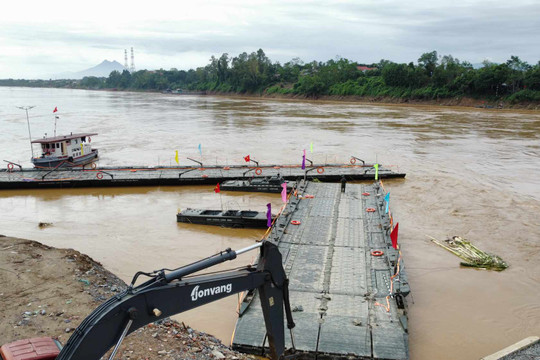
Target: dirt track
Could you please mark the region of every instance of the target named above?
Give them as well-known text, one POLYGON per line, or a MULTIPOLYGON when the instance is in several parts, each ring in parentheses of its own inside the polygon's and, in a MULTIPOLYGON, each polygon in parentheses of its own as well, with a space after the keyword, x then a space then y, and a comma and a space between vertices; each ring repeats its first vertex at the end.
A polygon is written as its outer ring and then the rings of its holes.
MULTIPOLYGON (((103 301, 125 289, 126 284, 89 257, 72 249, 55 249, 34 241, 0 236, 0 324, 0 345, 6 343, 26 338, 48 336, 58 339, 61 343, 65 343, 73 331, 85 317, 103 301)), ((125 339, 116 359, 233 359, 252 359, 252 357, 237 353, 224 346, 213 336, 196 331, 183 324, 172 321, 165 321, 158 324, 150 324, 136 331, 125 339)))

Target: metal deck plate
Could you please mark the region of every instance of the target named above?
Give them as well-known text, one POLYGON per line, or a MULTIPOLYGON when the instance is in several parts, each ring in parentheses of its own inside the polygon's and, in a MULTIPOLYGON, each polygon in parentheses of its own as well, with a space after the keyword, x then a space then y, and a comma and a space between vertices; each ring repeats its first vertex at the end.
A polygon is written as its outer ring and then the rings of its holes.
MULTIPOLYGON (((382 188, 347 183, 345 194, 341 192, 340 184, 309 183, 303 193, 315 196, 311 198, 292 199, 285 210, 286 219, 278 221, 272 231, 270 238, 276 241, 283 257, 284 267, 288 277, 294 320, 297 326, 294 330, 296 349, 305 353, 303 358, 341 359, 350 356, 358 358, 383 359, 408 359, 408 337, 399 319, 401 313, 394 298, 389 298, 387 306, 386 297, 389 293, 391 277, 399 254, 392 248, 388 230, 389 218, 385 214, 384 192, 382 188), (372 256, 374 250, 384 251, 383 256, 372 256), (291 220, 301 221, 299 225, 290 224, 291 220), (369 191, 368 197, 361 194, 369 191), (368 207, 376 210, 368 212, 368 207)), ((235 348, 250 350, 261 337, 262 314, 259 306, 252 306, 242 317, 247 319, 238 322, 233 344, 235 348), (259 319, 260 325, 253 322, 254 317, 259 319)), ((393 284, 409 291, 406 282, 393 284)), ((404 272, 394 279, 407 279, 404 272)), ((287 339, 287 347, 292 343, 287 339)))

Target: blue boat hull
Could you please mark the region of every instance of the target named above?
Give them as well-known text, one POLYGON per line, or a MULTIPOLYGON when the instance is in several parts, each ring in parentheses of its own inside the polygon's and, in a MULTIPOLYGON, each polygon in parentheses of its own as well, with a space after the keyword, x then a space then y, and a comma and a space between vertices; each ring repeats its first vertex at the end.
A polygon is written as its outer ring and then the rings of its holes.
POLYGON ((98 159, 98 149, 93 149, 91 153, 87 154, 81 156, 76 158, 56 157, 51 157, 33 158, 32 162, 36 168, 54 168, 61 167, 59 168, 82 166, 93 162, 98 159))

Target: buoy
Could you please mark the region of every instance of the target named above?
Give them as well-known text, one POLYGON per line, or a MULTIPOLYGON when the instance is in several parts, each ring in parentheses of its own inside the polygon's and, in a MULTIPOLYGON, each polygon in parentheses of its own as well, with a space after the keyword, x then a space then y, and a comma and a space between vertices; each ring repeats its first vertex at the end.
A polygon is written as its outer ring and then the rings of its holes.
POLYGON ((371 194, 368 192, 363 192, 362 195, 364 196, 368 196, 371 194))
POLYGON ((317 172, 320 174, 324 173, 324 171, 325 171, 323 167, 319 167, 318 169, 317 167, 317 172))
POLYGON ((292 220, 291 223, 293 225, 299 225, 302 223, 300 221, 296 220, 292 220))
POLYGON ((101 180, 102 178, 103 180, 103 174, 102 172, 98 172, 96 175, 96 178, 101 180))
POLYGON ((351 157, 350 162, 351 164, 355 164, 356 163, 356 159, 353 157, 351 157))
POLYGON ((8 163, 7 167, 10 172, 12 171, 14 167, 13 163, 8 163))
POLYGON ((366 211, 369 212, 374 212, 377 210, 374 208, 366 208, 366 211))
POLYGON ((222 169, 224 170, 230 170, 230 167, 227 166, 222 169))
POLYGON ((262 169, 260 168, 256 168, 255 172, 257 175, 261 175, 262 173, 262 169))
POLYGON ((381 256, 385 253, 383 251, 377 250, 373 250, 372 252, 371 250, 371 255, 374 256, 379 257, 377 256, 381 256))
POLYGON ((92 169, 96 169, 97 165, 94 163, 92 163, 91 166, 92 169))

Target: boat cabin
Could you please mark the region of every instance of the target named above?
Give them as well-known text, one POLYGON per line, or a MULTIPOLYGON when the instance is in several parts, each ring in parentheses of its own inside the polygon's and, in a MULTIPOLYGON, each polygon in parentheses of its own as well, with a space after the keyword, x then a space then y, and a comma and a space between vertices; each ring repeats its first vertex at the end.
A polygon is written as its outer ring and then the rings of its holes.
POLYGON ((64 135, 52 137, 45 137, 41 139, 33 140, 31 144, 40 144, 41 148, 41 154, 31 160, 35 166, 54 167, 62 162, 66 162, 66 166, 81 165, 93 161, 97 158, 97 150, 93 150, 91 144, 91 136, 97 135, 97 133, 83 133, 75 134, 71 133, 70 135, 64 135))

